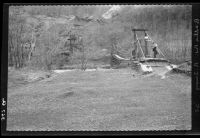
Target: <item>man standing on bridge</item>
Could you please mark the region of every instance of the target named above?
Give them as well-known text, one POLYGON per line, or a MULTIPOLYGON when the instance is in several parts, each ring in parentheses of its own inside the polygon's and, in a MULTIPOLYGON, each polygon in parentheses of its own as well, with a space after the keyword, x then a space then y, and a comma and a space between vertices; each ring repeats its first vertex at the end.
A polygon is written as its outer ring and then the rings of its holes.
POLYGON ((136 59, 136 48, 132 50, 132 58, 135 59, 136 59))
POLYGON ((159 53, 157 49, 157 45, 158 46, 154 41, 153 43, 153 49, 152 49, 154 53, 154 58, 156 58, 156 57, 159 53))

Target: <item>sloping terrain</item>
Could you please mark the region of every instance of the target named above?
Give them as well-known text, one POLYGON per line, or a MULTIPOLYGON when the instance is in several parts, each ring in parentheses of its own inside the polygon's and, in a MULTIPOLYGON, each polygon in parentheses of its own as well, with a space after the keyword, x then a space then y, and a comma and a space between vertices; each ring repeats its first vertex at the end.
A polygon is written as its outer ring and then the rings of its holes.
POLYGON ((129 130, 187 130, 191 129, 191 78, 177 74, 169 76, 165 79, 161 79, 161 76, 155 74, 147 77, 142 75, 138 75, 132 70, 124 69, 109 70, 83 71, 74 70, 62 73, 59 75, 37 82, 18 87, 10 87, 8 90, 8 105, 7 126, 7 130, 31 130, 35 131, 50 130, 129 130))

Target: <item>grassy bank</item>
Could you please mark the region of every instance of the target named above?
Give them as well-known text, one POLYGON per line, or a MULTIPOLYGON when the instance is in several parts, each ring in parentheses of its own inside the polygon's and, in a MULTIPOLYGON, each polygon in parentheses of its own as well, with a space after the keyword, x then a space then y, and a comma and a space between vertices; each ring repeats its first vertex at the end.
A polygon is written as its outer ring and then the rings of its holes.
POLYGON ((94 130, 98 131, 103 130, 189 130, 191 126, 191 79, 192 78, 180 75, 171 75, 164 79, 159 76, 155 75, 147 77, 137 75, 133 76, 134 71, 127 69, 115 69, 117 70, 95 71, 90 72, 78 71, 74 71, 66 72, 48 80, 29 84, 21 87, 8 89, 8 99, 7 130, 36 130, 34 131, 49 130, 55 131, 64 130, 94 130))

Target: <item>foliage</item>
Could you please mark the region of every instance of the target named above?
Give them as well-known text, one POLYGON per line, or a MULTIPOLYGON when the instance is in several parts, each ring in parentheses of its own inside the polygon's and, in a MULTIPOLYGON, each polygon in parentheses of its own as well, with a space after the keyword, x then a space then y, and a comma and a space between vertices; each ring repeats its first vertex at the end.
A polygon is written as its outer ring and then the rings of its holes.
POLYGON ((146 28, 149 30, 149 34, 169 60, 176 63, 184 61, 191 57, 191 6, 183 5, 174 5, 166 6, 158 5, 144 6, 136 5, 138 6, 127 5, 121 6, 121 11, 115 17, 106 20, 102 18, 102 14, 106 12, 111 6, 102 6, 11 6, 9 10, 9 60, 9 66, 14 66, 17 68, 21 68, 28 65, 46 69, 59 68, 66 65, 81 64, 83 69, 93 62, 108 56, 111 51, 113 46, 117 46, 126 57, 130 57, 131 53, 133 35, 132 37, 131 27, 138 28, 146 28), (73 43, 69 41, 69 35, 71 34, 75 35, 76 39, 73 43), (82 46, 80 43, 79 37, 82 37, 82 46), (73 47, 73 53, 69 51, 70 47, 73 47), (85 20, 89 18, 93 19, 91 21, 85 20), (28 44, 28 49, 24 46, 28 44), (76 23, 79 26, 75 26, 76 23))

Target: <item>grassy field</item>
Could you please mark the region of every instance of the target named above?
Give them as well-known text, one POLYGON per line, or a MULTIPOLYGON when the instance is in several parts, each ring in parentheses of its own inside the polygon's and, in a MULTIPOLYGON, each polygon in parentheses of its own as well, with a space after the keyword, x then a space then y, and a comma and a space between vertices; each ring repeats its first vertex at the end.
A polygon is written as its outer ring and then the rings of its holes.
POLYGON ((129 69, 114 69, 116 70, 88 71, 69 71, 37 82, 24 84, 19 86, 8 88, 8 103, 7 126, 7 130, 35 130, 39 131, 46 130, 128 130, 185 130, 191 129, 191 79, 190 77, 178 74, 168 74, 165 79, 161 79, 160 73, 149 75, 140 75, 129 69))

